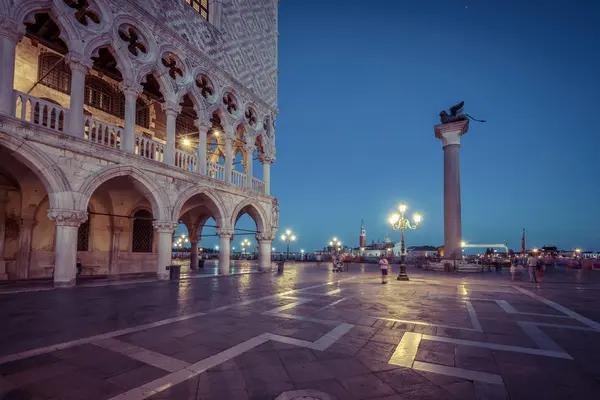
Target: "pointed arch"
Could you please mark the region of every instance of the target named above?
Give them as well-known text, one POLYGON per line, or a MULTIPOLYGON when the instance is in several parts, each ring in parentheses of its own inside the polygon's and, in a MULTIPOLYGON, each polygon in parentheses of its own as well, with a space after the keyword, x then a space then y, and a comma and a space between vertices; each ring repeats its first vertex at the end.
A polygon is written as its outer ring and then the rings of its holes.
POLYGON ((41 181, 48 195, 51 208, 61 208, 68 209, 73 207, 74 201, 69 183, 62 171, 55 164, 53 160, 40 150, 21 139, 4 132, 0 132, 0 146, 9 150, 11 155, 28 167, 41 181))
POLYGON ((150 177, 145 174, 140 170, 132 166, 125 166, 115 165, 107 167, 92 175, 84 182, 79 191, 81 195, 76 205, 76 209, 85 210, 91 197, 99 186, 113 178, 124 176, 130 177, 134 180, 134 184, 137 183, 136 187, 147 199, 151 203, 153 214, 155 219, 160 220, 168 219, 170 216, 168 210, 169 202, 166 195, 160 186, 150 177))
POLYGON ((171 217, 173 221, 178 221, 181 215, 189 211, 184 209, 185 204, 191 199, 196 196, 200 196, 209 201, 205 205, 213 215, 211 216, 216 220, 217 225, 221 226, 228 221, 224 218, 227 214, 227 208, 216 191, 209 188, 200 188, 195 186, 188 189, 179 196, 173 207, 172 213, 171 217))
POLYGON ((235 227, 236 224, 242 215, 247 214, 253 219, 256 224, 258 232, 267 232, 267 219, 265 215, 264 211, 259 202, 249 197, 237 205, 232 214, 230 224, 231 222, 231 227, 235 227))

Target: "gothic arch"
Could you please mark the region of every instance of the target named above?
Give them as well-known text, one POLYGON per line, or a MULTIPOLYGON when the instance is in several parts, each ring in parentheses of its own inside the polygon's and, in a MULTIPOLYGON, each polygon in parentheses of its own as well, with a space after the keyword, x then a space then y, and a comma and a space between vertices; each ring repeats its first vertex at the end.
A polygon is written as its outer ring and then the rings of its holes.
POLYGON ((117 62, 116 68, 119 70, 123 78, 123 82, 134 82, 135 76, 133 69, 133 65, 128 57, 124 57, 122 53, 116 49, 112 41, 111 35, 107 33, 93 38, 87 45, 84 51, 84 57, 85 57, 91 60, 91 58, 97 56, 100 49, 105 48, 113 55, 117 62))
POLYGON ((172 220, 177 221, 179 220, 186 202, 196 195, 202 195, 210 200, 208 207, 212 214, 211 217, 216 221, 217 225, 222 226, 226 222, 227 208, 217 193, 209 188, 200 188, 193 186, 178 196, 177 200, 173 206, 172 220))
POLYGON ((76 205, 76 209, 86 210, 90 198, 99 186, 113 178, 123 176, 127 176, 133 178, 138 183, 137 188, 148 200, 152 206, 152 213, 155 219, 159 220, 168 219, 168 207, 169 203, 166 196, 163 191, 154 180, 135 167, 129 166, 114 165, 105 168, 87 178, 81 187, 79 191, 81 195, 76 205))
POLYGON ((243 214, 248 214, 255 222, 257 227, 257 231, 262 233, 267 231, 267 218, 266 218, 262 207, 260 203, 253 199, 249 198, 243 201, 237 205, 233 212, 231 216, 231 227, 235 227, 236 223, 243 214))
POLYGON ((36 14, 41 13, 48 13, 53 21, 60 29, 60 37, 65 43, 70 51, 81 51, 78 31, 72 21, 68 20, 68 16, 63 15, 62 10, 56 10, 52 1, 41 1, 24 1, 16 8, 15 13, 16 20, 21 23, 33 22, 36 14))
POLYGON ((69 183, 63 173, 47 155, 38 149, 19 138, 0 131, 0 145, 10 151, 13 156, 25 165, 41 180, 48 195, 51 208, 72 208, 74 201, 69 183))

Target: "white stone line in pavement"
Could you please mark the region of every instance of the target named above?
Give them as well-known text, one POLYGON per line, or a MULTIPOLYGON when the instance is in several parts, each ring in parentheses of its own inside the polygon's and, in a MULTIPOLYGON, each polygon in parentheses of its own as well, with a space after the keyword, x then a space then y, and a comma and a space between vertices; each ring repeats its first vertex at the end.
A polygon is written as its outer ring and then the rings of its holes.
POLYGON ((457 289, 460 294, 463 295, 468 295, 468 293, 466 289, 465 285, 457 285, 457 289))
POLYGON ((344 297, 329 304, 317 309, 316 311, 321 311, 334 306, 352 297, 349 296, 348 297, 344 297))
POLYGON ((406 320, 402 320, 393 318, 381 317, 374 317, 372 318, 379 319, 388 321, 397 322, 411 324, 429 326, 443 328, 447 328, 460 330, 481 332, 473 328, 470 328, 455 326, 444 325, 426 322, 420 321, 406 320))
POLYGON ((186 367, 190 364, 181 360, 171 357, 128 343, 111 338, 107 338, 97 342, 92 342, 92 344, 127 356, 134 359, 169 372, 174 372, 186 367))
POLYGON ((567 352, 563 349, 547 335, 542 331, 540 330, 535 322, 517 321, 517 323, 521 328, 533 341, 540 349, 548 350, 566 353, 567 352))
POLYGON ((412 368, 418 349, 420 343, 422 339, 423 335, 419 333, 409 332, 405 332, 402 337, 402 338, 391 357, 388 363, 404 367, 412 368))
POLYGON ((99 341, 103 339, 116 337, 126 334, 133 333, 185 320, 195 318, 206 314, 202 312, 199 312, 177 317, 166 319, 151 323, 115 331, 93 336, 60 343, 9 355, 0 357, 0 364, 48 353, 84 344, 88 344, 94 342, 99 341))
POLYGON ((194 377, 212 368, 270 340, 278 341, 307 348, 323 351, 355 326, 351 324, 342 323, 337 327, 333 329, 315 342, 310 342, 269 333, 262 334, 248 340, 212 356, 193 364, 189 365, 182 369, 145 384, 139 387, 111 398, 110 400, 141 400, 150 397, 167 389, 194 377))
POLYGON ((513 307, 508 301, 504 300, 495 300, 498 306, 500 306, 505 312, 509 314, 526 315, 543 317, 562 318, 572 318, 571 316, 565 315, 548 314, 544 313, 538 313, 520 312, 513 307))
POLYGON ((331 296, 335 294, 337 294, 341 292, 341 290, 342 289, 338 288, 325 293, 318 293, 312 292, 305 290, 300 290, 301 293, 306 294, 318 296, 331 296))
POLYGON ((301 316, 290 314, 284 313, 270 312, 268 311, 262 314, 286 319, 290 319, 302 321, 312 322, 335 326, 339 325, 340 323, 339 321, 329 320, 305 316, 301 316))
MULTIPOLYGON (((199 312, 162 320, 147 324, 145 324, 93 336, 60 343, 29 350, 0 357, 0 365, 9 362, 68 348, 80 345, 98 341, 103 339, 117 337, 125 334, 137 332, 168 324, 198 317, 211 312, 216 312, 243 305, 288 295, 300 290, 298 289, 294 289, 287 292, 266 296, 256 299, 248 300, 226 306, 220 307, 204 312, 199 312)), ((313 288, 330 285, 357 278, 355 277, 351 277, 339 280, 327 282, 302 289, 301 290, 307 290, 313 288)))
POLYGON ((598 331, 600 331, 600 323, 597 322, 583 316, 559 304, 538 295, 530 291, 517 286, 512 286, 517 290, 524 294, 552 307, 557 310, 565 314, 598 331))
POLYGON ((456 344, 477 347, 486 348, 494 350, 507 351, 528 354, 552 357, 556 358, 573 359, 568 353, 546 350, 529 348, 517 346, 505 345, 485 342, 481 342, 447 337, 428 335, 423 335, 423 340, 427 340, 443 342, 456 344))
POLYGON ((299 298, 298 300, 293 302, 276 308, 272 310, 270 310, 264 313, 277 313, 297 307, 299 305, 307 303, 313 300, 314 299, 299 298))
POLYGON ((493 384, 504 385, 504 383, 501 376, 496 374, 487 373, 459 368, 417 361, 415 361, 412 368, 419 371, 429 372, 476 381, 493 384))
POLYGON ((589 327, 579 326, 566 325, 549 323, 539 322, 534 323, 539 327, 541 326, 544 327, 567 329, 585 331, 598 332, 597 330, 589 327))
POLYGON ((481 332, 483 332, 483 330, 474 308, 471 302, 466 300, 465 304, 474 330, 481 332))

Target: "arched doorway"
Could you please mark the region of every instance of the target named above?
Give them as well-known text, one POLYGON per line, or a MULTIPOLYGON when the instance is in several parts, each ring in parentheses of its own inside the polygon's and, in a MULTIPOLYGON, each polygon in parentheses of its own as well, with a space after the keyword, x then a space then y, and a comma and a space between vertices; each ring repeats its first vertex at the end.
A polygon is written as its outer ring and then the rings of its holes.
POLYGON ((232 215, 231 225, 234 229, 236 237, 235 244, 241 246, 241 251, 234 252, 234 256, 245 259, 250 258, 258 258, 259 269, 265 270, 270 269, 271 261, 271 245, 273 239, 267 226, 267 222, 260 204, 251 199, 248 199, 237 205, 232 215), (248 255, 249 250, 252 252, 248 255))

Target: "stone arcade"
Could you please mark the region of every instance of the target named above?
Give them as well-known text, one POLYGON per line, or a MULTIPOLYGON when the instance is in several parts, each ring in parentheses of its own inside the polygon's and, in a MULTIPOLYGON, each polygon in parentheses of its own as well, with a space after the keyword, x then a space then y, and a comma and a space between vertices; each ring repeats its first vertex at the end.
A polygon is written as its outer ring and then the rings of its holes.
POLYGON ((229 248, 238 218, 245 213, 255 220, 262 268, 270 267, 271 242, 277 229, 278 206, 270 191, 270 166, 275 158, 275 130, 277 83, 277 5, 275 0, 255 0, 251 5, 235 0, 226 3, 184 0, 0 0, 0 279, 25 279, 54 276, 55 285, 73 285, 77 257, 96 274, 115 275, 155 271, 161 280, 167 277, 166 266, 171 263, 172 236, 179 222, 186 224, 195 253, 206 220, 214 218, 220 238, 220 273, 229 272, 229 248), (253 173, 253 160, 262 163, 261 179, 253 173))

